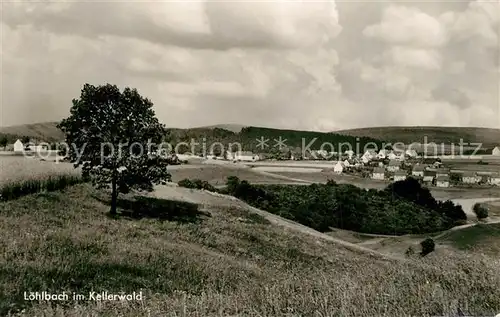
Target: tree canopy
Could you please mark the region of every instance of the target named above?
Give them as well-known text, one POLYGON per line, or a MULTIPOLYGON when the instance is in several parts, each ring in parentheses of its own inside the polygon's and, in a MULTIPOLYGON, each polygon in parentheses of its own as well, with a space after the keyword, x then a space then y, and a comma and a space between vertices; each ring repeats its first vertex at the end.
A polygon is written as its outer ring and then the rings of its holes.
POLYGON ((156 117, 153 109, 153 103, 148 99, 141 96, 136 89, 126 88, 122 91, 115 85, 108 84, 99 86, 85 84, 81 92, 80 98, 73 100, 69 118, 62 120, 58 127, 65 133, 68 159, 77 167, 81 166, 83 175, 90 178, 95 186, 102 188, 111 185, 112 195, 110 212, 116 215, 116 206, 118 193, 126 193, 132 189, 152 191, 154 185, 170 180, 170 176, 167 171, 168 159, 160 153, 161 142, 166 130, 156 117))

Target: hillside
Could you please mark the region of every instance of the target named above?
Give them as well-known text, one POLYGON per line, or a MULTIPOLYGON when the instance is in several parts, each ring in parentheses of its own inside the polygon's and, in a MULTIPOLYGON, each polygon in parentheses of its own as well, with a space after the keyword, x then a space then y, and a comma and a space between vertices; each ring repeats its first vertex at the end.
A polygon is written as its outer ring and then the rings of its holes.
POLYGON ((217 128, 227 130, 235 133, 239 133, 245 126, 244 125, 234 124, 218 124, 216 125, 205 126, 199 127, 195 127, 198 129, 213 129, 217 128))
POLYGON ((164 316, 168 314, 187 316, 420 316, 428 315, 455 316, 459 313, 467 315, 493 315, 500 310, 500 277, 498 273, 498 263, 486 257, 454 254, 439 250, 422 259, 383 259, 360 249, 350 248, 313 232, 302 232, 292 223, 286 228, 272 221, 265 212, 255 213, 244 204, 221 197, 211 199, 209 193, 186 189, 175 195, 168 191, 160 191, 157 196, 163 199, 127 196, 120 200, 120 215, 116 220, 107 216, 109 196, 86 185, 78 185, 64 191, 34 195, 0 204, 0 228, 7 238, 0 241, 3 251, 0 255, 0 314, 20 312, 18 316, 164 316), (23 291, 39 291, 59 294, 63 291, 87 296, 83 301, 28 301, 23 299, 23 291), (100 293, 106 290, 110 294, 141 292, 144 298, 122 302, 88 300, 93 291, 100 293))
POLYGON ((63 139, 64 135, 60 129, 56 128, 57 122, 47 122, 43 123, 39 123, 5 127, 0 127, 0 134, 7 135, 9 142, 15 142, 15 140, 23 136, 28 136, 32 138, 43 140, 49 142, 59 141, 63 139))
POLYGON ((424 143, 424 137, 427 136, 427 141, 430 142, 450 144, 453 143, 459 144, 461 137, 467 143, 473 143, 482 142, 484 147, 489 148, 496 146, 500 144, 500 129, 469 127, 442 127, 420 126, 393 126, 391 127, 375 127, 334 131, 336 133, 344 134, 354 136, 367 136, 383 140, 394 143, 397 142, 402 142, 406 144, 410 144, 414 142, 420 143, 424 143))

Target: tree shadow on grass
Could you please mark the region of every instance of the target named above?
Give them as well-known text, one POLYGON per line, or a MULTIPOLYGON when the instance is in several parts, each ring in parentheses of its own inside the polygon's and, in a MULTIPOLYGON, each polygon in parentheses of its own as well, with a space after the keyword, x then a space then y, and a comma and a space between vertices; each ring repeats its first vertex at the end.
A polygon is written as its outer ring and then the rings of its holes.
MULTIPOLYGON (((138 220, 140 219, 147 218, 156 219, 164 221, 173 221, 181 223, 197 223, 201 221, 203 216, 210 217, 210 213, 206 212, 200 211, 197 204, 187 202, 171 200, 140 196, 136 196, 132 198, 119 198, 117 202, 117 209, 118 213, 115 217, 108 214, 109 217, 115 218, 122 218, 138 220)), ((100 201, 110 207, 110 201, 95 197, 100 201)))

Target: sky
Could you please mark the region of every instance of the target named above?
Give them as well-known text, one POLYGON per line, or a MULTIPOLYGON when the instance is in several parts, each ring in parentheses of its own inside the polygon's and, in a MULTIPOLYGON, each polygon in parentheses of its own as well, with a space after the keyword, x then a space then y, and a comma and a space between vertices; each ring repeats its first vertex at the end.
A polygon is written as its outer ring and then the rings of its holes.
POLYGON ((50 1, 5 2, 1 4, 1 89, 0 126, 60 120, 68 116, 72 98, 78 98, 84 83, 99 85, 108 83, 135 88, 153 102, 157 117, 169 127, 182 128, 218 124, 235 124, 324 131, 363 127, 398 125, 469 126, 500 128, 500 69, 499 38, 500 2, 496 1, 291 1, 233 1, 50 1))

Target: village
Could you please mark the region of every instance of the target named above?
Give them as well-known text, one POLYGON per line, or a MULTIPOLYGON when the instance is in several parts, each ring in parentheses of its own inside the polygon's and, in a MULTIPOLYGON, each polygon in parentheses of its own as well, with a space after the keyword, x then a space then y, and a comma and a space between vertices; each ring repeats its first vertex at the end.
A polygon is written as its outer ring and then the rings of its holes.
MULTIPOLYGON (((348 175, 378 181, 402 181, 409 177, 417 178, 424 185, 444 188, 453 187, 473 187, 500 186, 500 170, 495 172, 495 168, 485 171, 477 171, 452 169, 437 156, 429 157, 410 149, 406 150, 384 149, 379 151, 373 150, 367 150, 361 155, 357 155, 351 150, 346 151, 342 154, 318 150, 308 151, 304 157, 298 151, 286 148, 278 153, 271 154, 267 153, 254 153, 250 151, 239 151, 231 152, 227 151, 211 152, 208 156, 200 153, 192 154, 187 152, 172 155, 173 161, 179 164, 188 164, 193 158, 224 161, 236 163, 251 164, 257 162, 264 164, 268 162, 280 163, 282 166, 291 161, 306 161, 312 163, 316 162, 331 163, 331 168, 325 169, 337 176, 348 175)), ((56 152, 54 146, 35 140, 30 140, 29 145, 23 144, 22 140, 18 140, 8 148, 12 154, 29 153, 43 153, 56 152)), ((496 146, 492 151, 491 157, 500 158, 500 147, 496 146)))
MULTIPOLYGON (((332 163, 331 173, 338 175, 351 175, 378 181, 402 181, 409 177, 417 178, 423 185, 446 188, 451 187, 471 187, 500 186, 500 169, 496 171, 475 171, 452 169, 437 156, 427 157, 414 150, 406 150, 400 151, 383 149, 379 151, 368 150, 361 155, 357 155, 352 151, 346 151, 341 155, 324 151, 311 151, 305 158, 290 151, 283 151, 281 155, 257 154, 249 151, 227 152, 223 155, 209 155, 208 158, 222 160, 227 160, 235 162, 255 162, 280 161, 284 164, 288 161, 297 161, 302 160, 311 162, 322 161, 327 161, 332 163)), ((491 157, 500 158, 500 147, 494 147, 491 157)), ((177 156, 186 160, 186 154, 177 156)), ((475 164, 482 164, 481 160, 475 164)))

